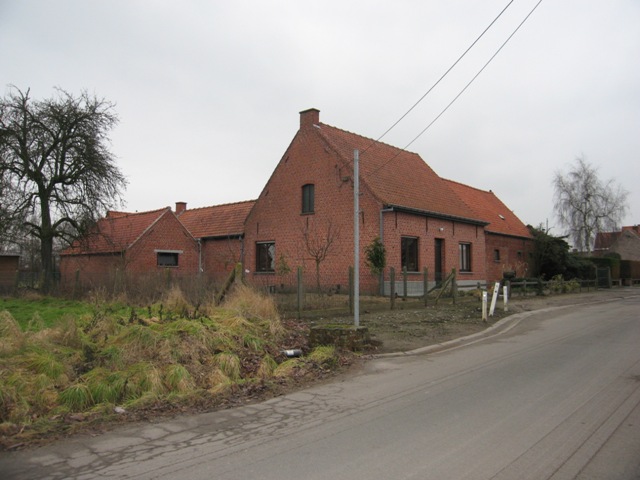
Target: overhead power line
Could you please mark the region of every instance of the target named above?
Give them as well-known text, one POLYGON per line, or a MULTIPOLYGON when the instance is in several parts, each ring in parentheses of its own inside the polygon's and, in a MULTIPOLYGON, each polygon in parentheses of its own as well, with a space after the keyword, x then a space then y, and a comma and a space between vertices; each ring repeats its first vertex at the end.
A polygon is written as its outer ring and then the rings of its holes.
POLYGON ((457 59, 421 97, 394 123, 381 135, 376 140, 376 142, 381 140, 385 136, 395 127, 412 111, 421 103, 424 99, 453 69, 466 55, 496 22, 509 7, 513 2, 515 0, 511 0, 483 31, 472 43, 457 59))
POLYGON ((463 88, 435 118, 413 139, 400 150, 397 154, 393 156, 379 167, 372 172, 373 175, 378 171, 383 168, 394 159, 403 151, 404 151, 419 138, 438 120, 469 87, 487 67, 525 23, 530 17, 542 2, 542 0, 539 0, 520 23, 482 67, 463 88))
POLYGON ((428 130, 453 104, 467 89, 487 67, 523 25, 543 1, 539 0, 538 2, 522 21, 505 41, 501 45, 497 50, 474 76, 440 113, 411 141, 402 149, 406 149, 428 130))

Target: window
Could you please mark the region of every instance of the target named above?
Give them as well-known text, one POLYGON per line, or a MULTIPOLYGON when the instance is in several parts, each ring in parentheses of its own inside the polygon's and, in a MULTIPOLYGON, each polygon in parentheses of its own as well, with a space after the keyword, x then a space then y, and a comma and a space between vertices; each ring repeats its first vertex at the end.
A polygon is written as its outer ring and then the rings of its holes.
POLYGON ((256 244, 256 272, 275 272, 275 242, 260 242, 256 244))
POLYGON ((302 214, 314 213, 314 184, 307 184, 302 187, 302 214))
POLYGON ((460 243, 459 246, 460 270, 460 272, 471 272, 471 243, 460 243))
POLYGON ((495 262, 499 262, 500 260, 500 251, 499 249, 495 249, 494 252, 494 260, 495 262))
POLYGON ((418 238, 414 237, 401 237, 401 265, 404 270, 405 267, 407 271, 412 272, 418 272, 418 238))
POLYGON ((157 251, 157 266, 162 267, 178 267, 179 252, 163 251, 157 251))

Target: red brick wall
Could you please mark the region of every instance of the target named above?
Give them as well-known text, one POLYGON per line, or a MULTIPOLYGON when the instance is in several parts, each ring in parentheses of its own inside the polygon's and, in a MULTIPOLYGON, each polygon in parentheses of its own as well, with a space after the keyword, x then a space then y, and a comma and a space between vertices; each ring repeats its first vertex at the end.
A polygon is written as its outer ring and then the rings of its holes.
MULTIPOLYGON (((316 285, 315 262, 305 249, 303 231, 317 232, 312 238, 326 233, 329 222, 339 233, 330 253, 320 266, 322 288, 339 286, 344 291, 348 285, 348 267, 353 264, 353 193, 352 172, 312 130, 317 127, 307 126, 299 131, 273 173, 246 222, 244 266, 249 272, 246 276, 248 281, 256 285, 291 286, 295 284, 297 266, 303 266, 305 285, 311 289, 316 285), (282 259, 291 271, 286 274, 256 272, 256 242, 275 241, 276 270, 282 259), (315 208, 313 214, 302 214, 302 186, 306 184, 315 184, 315 208)), ((434 257, 433 251, 434 238, 444 238, 445 242, 443 269, 446 275, 453 268, 458 268, 458 242, 472 242, 472 272, 463 274, 465 280, 485 280, 484 231, 482 227, 396 212, 384 214, 384 242, 387 249, 388 267, 394 267, 400 274, 400 236, 419 236, 419 255, 420 269, 426 265, 433 273, 434 257)), ((372 196, 365 183, 360 183, 360 280, 361 292, 378 292, 378 281, 366 267, 364 250, 380 232, 380 212, 383 205, 372 196)))
POLYGON ((517 277, 526 277, 530 272, 529 264, 534 247, 533 240, 507 236, 491 233, 487 233, 486 249, 487 281, 494 282, 503 278, 503 272, 508 270, 515 271, 517 277), (500 254, 500 260, 495 260, 495 250, 499 250, 500 254))
POLYGON ((146 273, 163 270, 168 268, 172 271, 172 275, 195 275, 198 271, 198 244, 172 213, 168 212, 159 219, 127 252, 127 270, 132 273, 146 273), (157 250, 180 251, 178 267, 158 267, 157 262, 157 250))
POLYGON ((635 235, 628 231, 638 227, 625 227, 622 232, 618 237, 618 238, 611 247, 611 251, 620 254, 622 260, 640 261, 640 241, 636 235, 635 235))
POLYGON ((423 217, 401 212, 390 212, 384 214, 384 241, 387 252, 387 266, 395 268, 397 281, 401 272, 401 238, 405 236, 418 237, 418 273, 409 273, 409 280, 421 281, 423 277, 422 270, 426 267, 428 271, 428 277, 430 282, 435 280, 435 245, 436 239, 443 239, 442 264, 442 270, 443 278, 450 274, 452 269, 456 269, 458 282, 485 281, 485 233, 483 227, 469 224, 429 217, 423 217), (460 272, 459 257, 459 243, 471 243, 471 272, 460 272))
POLYGON ((241 261, 242 247, 242 240, 238 238, 230 238, 226 239, 207 239, 202 241, 202 261, 203 273, 209 278, 217 282, 222 282, 233 269, 235 264, 241 261))
MULTIPOLYGON (((303 232, 308 230, 310 238, 316 240, 326 235, 329 224, 335 233, 334 242, 325 261, 320 264, 321 285, 346 288, 348 284, 348 268, 353 262, 353 186, 350 172, 326 145, 312 131, 302 129, 296 136, 265 187, 245 224, 245 247, 244 266, 249 272, 246 279, 257 285, 295 285, 297 266, 303 267, 305 285, 312 286, 316 285, 315 262, 306 249, 303 232), (260 241, 276 241, 276 265, 286 265, 291 271, 285 274, 270 274, 256 273, 256 243, 260 241), (302 214, 302 186, 306 184, 315 184, 315 202, 313 214, 302 214)), ((371 208, 364 201, 364 237, 375 228, 377 221, 370 216, 371 208)))
POLYGON ((80 281, 83 285, 88 284, 99 284, 110 281, 116 270, 125 271, 128 276, 132 276, 162 272, 169 268, 172 275, 195 275, 198 271, 198 246, 196 242, 172 213, 167 211, 154 225, 150 227, 134 245, 126 251, 124 257, 118 254, 114 255, 62 255, 60 262, 61 281, 65 284, 70 285, 75 281, 76 270, 80 270, 80 281), (181 251, 177 267, 158 267, 157 262, 157 250, 181 251))
POLYGON ((74 285, 76 280, 76 272, 78 272, 78 280, 82 285, 91 286, 104 285, 115 278, 116 271, 122 272, 124 263, 122 256, 118 254, 111 254, 107 255, 65 255, 60 257, 60 266, 61 284, 71 289, 74 285))

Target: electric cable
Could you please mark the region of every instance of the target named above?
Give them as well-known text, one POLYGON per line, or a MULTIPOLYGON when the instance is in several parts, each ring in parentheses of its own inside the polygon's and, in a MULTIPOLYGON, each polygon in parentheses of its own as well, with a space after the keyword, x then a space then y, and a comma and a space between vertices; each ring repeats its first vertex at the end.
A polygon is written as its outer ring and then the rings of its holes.
MULTIPOLYGON (((412 111, 421 103, 424 99, 453 69, 466 55, 477 43, 495 23, 509 7, 513 2, 515 0, 511 0, 493 20, 473 42, 457 59, 421 97, 394 123, 381 135, 374 141, 378 142, 385 136, 407 116, 412 111)), ((366 151, 368 148, 363 151, 366 151)))
POLYGON ((482 67, 463 88, 439 114, 413 139, 407 144, 395 155, 373 171, 370 175, 373 175, 383 168, 404 151, 419 138, 438 120, 469 87, 486 68, 519 30, 543 1, 539 0, 529 13, 525 17, 516 28, 482 67))

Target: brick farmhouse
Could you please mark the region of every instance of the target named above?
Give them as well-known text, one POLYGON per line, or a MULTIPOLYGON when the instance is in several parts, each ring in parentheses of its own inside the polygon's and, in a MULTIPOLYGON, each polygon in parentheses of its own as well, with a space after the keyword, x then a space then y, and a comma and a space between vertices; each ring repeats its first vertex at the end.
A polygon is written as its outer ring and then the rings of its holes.
POLYGON ((117 281, 119 276, 138 277, 151 274, 159 268, 171 268, 176 275, 192 274, 196 272, 198 263, 197 242, 172 211, 167 207, 159 210, 139 213, 109 212, 105 218, 98 221, 94 229, 82 238, 76 241, 60 254, 60 272, 62 281, 69 284, 77 274, 83 284, 102 285, 117 281))
POLYGON ((178 274, 202 274, 219 281, 238 260, 243 263, 246 280, 255 285, 273 288, 286 288, 295 285, 297 267, 302 267, 304 282, 308 289, 319 283, 323 289, 342 290, 347 288, 349 266, 353 265, 354 225, 354 149, 359 151, 359 177, 360 285, 363 292, 379 292, 380 281, 366 266, 365 248, 378 236, 386 248, 387 267, 383 278, 385 291, 389 291, 389 271, 392 266, 397 273, 397 292, 402 293, 401 272, 406 269, 409 293, 421 294, 424 268, 428 269, 430 282, 436 282, 456 268, 459 285, 468 285, 500 279, 506 270, 525 275, 533 239, 527 228, 494 194, 439 177, 418 155, 320 122, 318 109, 309 109, 300 113, 300 127, 256 200, 188 210, 185 202, 177 202, 175 212, 169 208, 136 214, 111 213, 99 222, 93 234, 76 242, 61 254, 61 272, 64 279, 78 269, 100 275, 117 266, 133 273, 144 274, 170 269, 178 274))
POLYGON ((601 256, 610 253, 615 253, 619 254, 622 260, 636 261, 640 261, 640 226, 636 225, 632 226, 623 226, 620 231, 614 232, 600 232, 596 234, 594 245, 594 255, 601 256))

